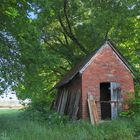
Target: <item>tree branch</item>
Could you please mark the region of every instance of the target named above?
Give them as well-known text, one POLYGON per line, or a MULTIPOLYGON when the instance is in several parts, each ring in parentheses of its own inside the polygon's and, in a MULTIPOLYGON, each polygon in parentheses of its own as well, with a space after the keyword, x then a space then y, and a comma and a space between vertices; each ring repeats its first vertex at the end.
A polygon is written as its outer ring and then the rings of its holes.
POLYGON ((67 13, 67 9, 66 11, 67 7, 67 0, 64 0, 64 8, 63 6, 64 13, 66 20, 69 30, 70 33, 72 33, 72 31, 69 19, 67 13))
POLYGON ((68 20, 67 9, 66 11, 67 5, 67 0, 64 0, 64 9, 63 7, 64 13, 68 27, 68 31, 67 29, 63 22, 61 18, 60 13, 58 15, 58 19, 62 28, 67 36, 80 48, 80 50, 86 54, 89 52, 87 51, 85 46, 83 46, 75 36, 72 31, 69 19, 68 20))

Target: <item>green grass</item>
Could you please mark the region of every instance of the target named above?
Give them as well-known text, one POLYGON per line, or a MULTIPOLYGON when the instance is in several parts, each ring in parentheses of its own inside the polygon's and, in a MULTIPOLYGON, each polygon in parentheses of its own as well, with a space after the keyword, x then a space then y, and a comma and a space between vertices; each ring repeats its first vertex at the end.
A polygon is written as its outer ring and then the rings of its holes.
POLYGON ((37 121, 25 118, 22 115, 22 111, 14 110, 0 110, 0 140, 140 140, 140 117, 135 117, 135 119, 131 120, 126 119, 122 120, 118 120, 107 122, 100 124, 97 126, 93 126, 86 121, 68 122, 70 123, 58 125, 54 124, 51 124, 47 121, 37 121))
MULTIPOLYGON (((0 109, 0 115, 4 115, 11 114, 18 113, 20 111, 16 109, 0 109)), ((18 114, 16 114, 16 115, 17 115, 18 114)))

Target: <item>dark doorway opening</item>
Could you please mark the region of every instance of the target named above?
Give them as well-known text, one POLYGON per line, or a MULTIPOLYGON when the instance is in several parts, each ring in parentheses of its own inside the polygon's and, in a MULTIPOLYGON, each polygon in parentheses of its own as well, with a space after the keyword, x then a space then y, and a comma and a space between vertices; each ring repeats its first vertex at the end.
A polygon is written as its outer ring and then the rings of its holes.
POLYGON ((101 108, 101 120, 108 120, 109 119, 110 121, 111 117, 111 105, 109 101, 111 101, 111 96, 110 83, 101 83, 100 86, 100 94, 101 108))

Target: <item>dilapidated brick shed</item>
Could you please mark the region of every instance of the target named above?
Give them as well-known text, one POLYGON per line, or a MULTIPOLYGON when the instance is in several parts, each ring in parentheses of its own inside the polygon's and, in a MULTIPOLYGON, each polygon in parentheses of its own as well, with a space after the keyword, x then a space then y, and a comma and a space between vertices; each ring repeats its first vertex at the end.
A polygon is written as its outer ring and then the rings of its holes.
POLYGON ((55 110, 61 114, 68 115, 72 118, 77 119, 84 119, 89 117, 89 112, 87 99, 89 93, 93 96, 96 103, 97 111, 99 120, 110 119, 116 118, 119 111, 123 109, 123 101, 125 100, 127 93, 134 93, 133 71, 125 59, 113 44, 113 43, 109 41, 105 41, 103 45, 96 51, 90 54, 86 57, 75 67, 56 85, 58 92, 55 104, 55 110))

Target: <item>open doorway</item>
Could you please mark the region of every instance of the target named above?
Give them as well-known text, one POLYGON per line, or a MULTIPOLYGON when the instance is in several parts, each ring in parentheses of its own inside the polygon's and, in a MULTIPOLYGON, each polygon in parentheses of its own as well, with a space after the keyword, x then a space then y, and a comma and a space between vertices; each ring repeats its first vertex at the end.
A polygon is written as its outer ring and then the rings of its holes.
POLYGON ((106 82, 108 83, 100 83, 100 94, 101 108, 101 120, 108 120, 109 119, 110 121, 111 117, 111 105, 109 101, 111 101, 111 96, 110 83, 106 82))

